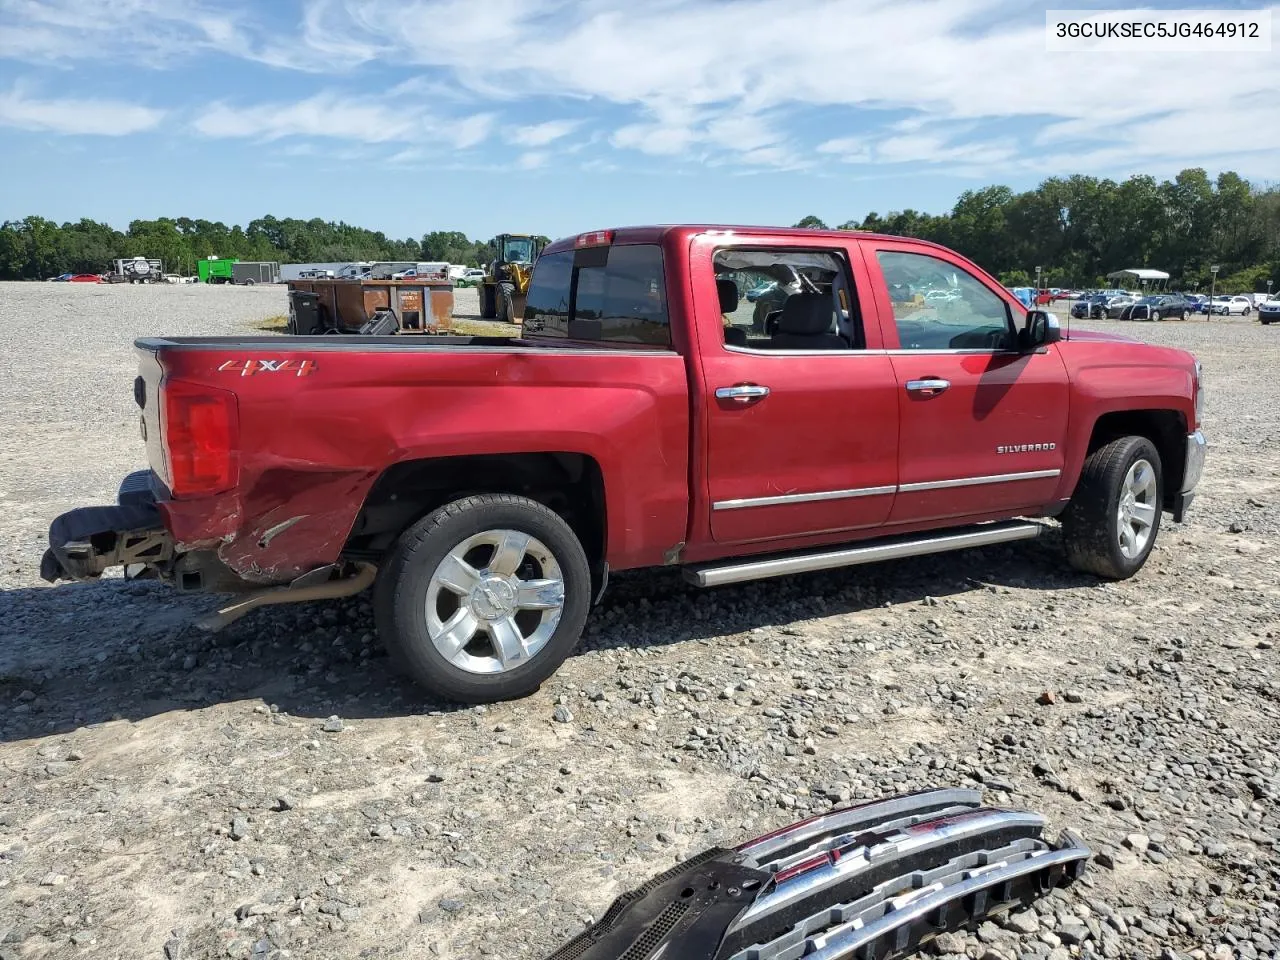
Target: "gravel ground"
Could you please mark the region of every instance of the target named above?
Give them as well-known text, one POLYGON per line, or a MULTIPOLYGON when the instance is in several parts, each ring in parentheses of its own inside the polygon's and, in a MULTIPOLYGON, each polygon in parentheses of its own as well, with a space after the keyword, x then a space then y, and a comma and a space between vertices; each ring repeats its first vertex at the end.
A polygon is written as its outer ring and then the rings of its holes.
POLYGON ((1280 691, 1273 647, 1280 632, 1280 390, 1273 373, 1278 331, 1242 321, 1093 325, 1193 349, 1206 364, 1210 461, 1188 524, 1166 527, 1154 557, 1134 581, 1105 585, 1065 570, 1056 535, 1023 545, 696 593, 668 572, 618 577, 579 651, 538 694, 521 702, 464 710, 431 703, 389 673, 365 599, 265 610, 210 638, 186 627, 212 601, 118 580, 47 588, 35 575, 46 524, 59 510, 106 499, 141 456, 129 387, 135 365, 128 341, 139 333, 240 333, 285 310, 280 289, 89 287, 0 284, 0 337, 4 337, 0 657, 0 960, 22 957, 541 957, 625 889, 712 843, 731 844, 832 805, 926 786, 982 784, 989 802, 1031 807, 1081 831, 1098 853, 1083 882, 973 935, 939 938, 933 950, 977 957, 1274 957, 1280 949, 1279 794, 1280 691), (67 322, 89 307, 92 322, 67 322))

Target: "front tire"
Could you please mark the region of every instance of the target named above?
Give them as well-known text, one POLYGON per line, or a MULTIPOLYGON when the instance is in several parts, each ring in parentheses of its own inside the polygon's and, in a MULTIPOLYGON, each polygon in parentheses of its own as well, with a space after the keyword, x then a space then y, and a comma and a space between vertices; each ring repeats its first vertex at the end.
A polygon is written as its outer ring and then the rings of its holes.
POLYGON ((1161 319, 1161 315, 1159 311, 1153 311, 1150 315, 1150 319, 1154 322, 1159 322, 1161 319))
POLYGON ((1250 307, 1245 307, 1242 312, 1242 316, 1247 318, 1250 315, 1251 311, 1250 307))
POLYGON ((514 315, 515 311, 513 302, 515 287, 513 283, 503 282, 498 285, 497 296, 497 320, 508 323, 515 323, 514 315))
POLYGON ((1068 561, 1075 569, 1111 580, 1122 580, 1134 576, 1145 563, 1155 543, 1160 525, 1163 491, 1162 463, 1156 447, 1146 437, 1128 436, 1113 441, 1092 452, 1086 460, 1077 486, 1063 518, 1063 533, 1068 561))
POLYGON ((376 626, 394 664, 437 697, 465 703, 488 703, 528 696, 559 668, 579 640, 590 605, 591 577, 586 554, 576 535, 562 517, 536 501, 508 494, 484 494, 453 501, 428 515, 402 534, 379 573, 374 596, 376 626))

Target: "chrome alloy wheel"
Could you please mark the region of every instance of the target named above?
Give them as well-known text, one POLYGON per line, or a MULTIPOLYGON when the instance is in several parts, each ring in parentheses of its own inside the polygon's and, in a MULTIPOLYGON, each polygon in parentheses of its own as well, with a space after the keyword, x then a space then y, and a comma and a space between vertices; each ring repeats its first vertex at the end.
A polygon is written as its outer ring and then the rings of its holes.
POLYGON ((538 654, 554 634, 562 616, 565 600, 565 586, 561 569, 550 549, 535 537, 517 530, 496 529, 479 532, 456 545, 440 562, 431 576, 426 597, 427 628, 436 650, 455 667, 473 673, 489 674, 506 672, 526 663, 538 654))
POLYGON ((1123 483, 1117 514, 1117 525, 1120 550, 1127 559, 1132 560, 1141 556, 1150 541, 1158 510, 1156 474, 1152 464, 1143 458, 1132 463, 1123 483))

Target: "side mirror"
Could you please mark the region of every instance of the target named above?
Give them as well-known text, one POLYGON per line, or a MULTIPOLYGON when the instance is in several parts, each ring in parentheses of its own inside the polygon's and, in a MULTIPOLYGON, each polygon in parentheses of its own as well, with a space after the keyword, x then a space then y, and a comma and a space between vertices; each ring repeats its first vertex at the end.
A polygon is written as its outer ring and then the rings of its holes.
POLYGON ((1030 310, 1027 315, 1025 324, 1019 335, 1020 346, 1025 351, 1030 351, 1062 340, 1062 333, 1058 318, 1045 310, 1030 310))

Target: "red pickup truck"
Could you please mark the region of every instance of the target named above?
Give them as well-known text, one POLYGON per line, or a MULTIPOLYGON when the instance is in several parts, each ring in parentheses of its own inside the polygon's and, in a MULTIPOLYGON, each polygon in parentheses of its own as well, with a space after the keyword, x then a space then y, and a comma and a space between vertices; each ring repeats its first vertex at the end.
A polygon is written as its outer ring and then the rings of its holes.
POLYGON ((922 241, 862 233, 667 225, 592 232, 549 245, 535 266, 520 337, 284 336, 142 339, 135 393, 151 469, 126 478, 115 506, 74 510, 54 520, 41 574, 48 580, 94 578, 112 565, 189 589, 243 594, 205 624, 212 628, 263 604, 353 594, 373 584, 378 631, 396 663, 437 695, 476 703, 534 691, 571 652, 611 570, 678 564, 693 583, 709 586, 1031 538, 1045 527, 1035 518, 1060 517, 1067 561, 1103 578, 1128 578, 1144 565, 1166 511, 1180 522, 1202 472, 1200 364, 1188 353, 1096 333, 1063 334, 1051 314, 1025 308, 988 273, 950 250, 922 241))

